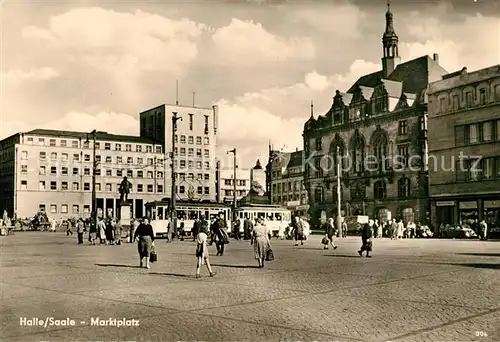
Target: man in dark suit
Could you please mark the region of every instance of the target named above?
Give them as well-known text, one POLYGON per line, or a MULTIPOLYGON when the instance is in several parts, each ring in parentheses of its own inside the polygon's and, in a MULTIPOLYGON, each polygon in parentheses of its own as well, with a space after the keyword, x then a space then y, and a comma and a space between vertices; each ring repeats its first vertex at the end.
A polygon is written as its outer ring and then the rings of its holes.
POLYGON ((212 238, 216 245, 217 251, 217 256, 223 256, 225 245, 227 242, 227 232, 223 231, 227 228, 227 226, 222 214, 214 221, 211 228, 212 234, 212 238))
POLYGON ((249 215, 247 213, 245 216, 244 224, 243 222, 244 228, 244 239, 247 240, 251 239, 251 235, 253 230, 253 222, 249 219, 249 215))
POLYGON ((374 234, 373 225, 374 227, 374 222, 371 218, 368 223, 364 225, 363 229, 362 230, 362 246, 358 253, 361 256, 363 256, 362 252, 366 251, 366 257, 371 257, 370 252, 372 252, 372 241, 374 234))

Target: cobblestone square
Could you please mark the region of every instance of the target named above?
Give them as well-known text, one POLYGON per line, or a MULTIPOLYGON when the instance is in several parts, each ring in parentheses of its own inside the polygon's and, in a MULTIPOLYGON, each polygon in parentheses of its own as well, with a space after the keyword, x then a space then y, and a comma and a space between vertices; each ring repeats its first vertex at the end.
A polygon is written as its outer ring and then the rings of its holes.
POLYGON ((231 241, 223 257, 215 257, 215 247, 210 247, 212 267, 218 273, 212 278, 202 268, 202 279, 195 279, 195 245, 192 241, 155 242, 160 261, 149 270, 139 268, 135 243, 116 246, 77 246, 75 237, 67 237, 60 233, 25 232, 0 239, 1 339, 5 341, 128 340, 172 341, 177 340, 230 341, 437 341, 500 341, 500 243, 496 241, 420 240, 376 240, 372 259, 357 256, 360 240, 354 237, 339 240, 337 251, 322 250, 321 237, 313 236, 302 246, 294 246, 292 241, 272 240, 276 259, 263 269, 257 268, 249 241, 231 241), (49 316, 59 320, 74 319, 75 326, 21 326, 20 321, 22 317, 45 319, 49 316), (108 326, 91 326, 91 318, 138 319, 139 326, 112 327, 108 326))

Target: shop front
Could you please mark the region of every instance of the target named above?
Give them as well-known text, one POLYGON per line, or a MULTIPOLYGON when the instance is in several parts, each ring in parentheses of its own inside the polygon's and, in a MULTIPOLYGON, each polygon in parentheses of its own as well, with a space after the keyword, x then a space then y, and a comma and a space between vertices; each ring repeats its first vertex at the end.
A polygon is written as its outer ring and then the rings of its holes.
POLYGON ((496 200, 484 200, 483 205, 483 218, 487 224, 489 232, 489 236, 493 238, 500 238, 500 199, 496 200))
POLYGON ((470 227, 475 227, 475 222, 476 224, 479 220, 478 200, 474 201, 459 201, 459 224, 467 225, 470 227))
POLYGON ((449 225, 455 225, 455 201, 435 201, 436 211, 436 226, 439 227, 449 225))

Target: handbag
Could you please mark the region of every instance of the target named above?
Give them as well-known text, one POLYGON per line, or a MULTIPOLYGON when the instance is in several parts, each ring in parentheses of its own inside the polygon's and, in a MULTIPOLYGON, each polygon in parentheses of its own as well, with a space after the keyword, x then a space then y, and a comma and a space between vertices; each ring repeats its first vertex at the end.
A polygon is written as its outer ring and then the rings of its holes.
POLYGON ((196 256, 197 258, 202 257, 203 253, 203 244, 197 244, 196 252, 196 256))
POLYGON ((326 245, 330 242, 328 238, 326 236, 322 238, 321 244, 326 245))
POLYGON ((266 256, 266 261, 273 261, 274 259, 274 254, 272 250, 272 249, 269 248, 267 251, 266 256))
POLYGON ((153 262, 157 262, 158 258, 157 260, 157 256, 156 252, 152 252, 150 255, 150 262, 155 263, 153 262))

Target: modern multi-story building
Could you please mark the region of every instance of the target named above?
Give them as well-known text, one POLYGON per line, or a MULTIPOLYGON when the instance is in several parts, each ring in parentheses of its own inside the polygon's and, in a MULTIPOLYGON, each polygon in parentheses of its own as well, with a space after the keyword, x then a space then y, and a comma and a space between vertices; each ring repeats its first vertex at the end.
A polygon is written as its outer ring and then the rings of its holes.
MULTIPOLYGON (((234 168, 225 169, 227 168, 223 168, 219 170, 220 180, 218 190, 220 194, 218 197, 218 202, 228 203, 232 203, 234 199, 234 168)), ((236 200, 238 201, 247 195, 250 190, 251 186, 251 169, 242 169, 236 168, 236 200)))
POLYGON ((284 205, 295 214, 302 216, 307 216, 309 208, 308 199, 308 194, 304 185, 304 166, 305 156, 303 150, 292 152, 274 152, 275 158, 273 158, 272 167, 272 203, 284 205))
POLYGON ((471 223, 477 220, 485 219, 490 227, 500 227, 500 64, 491 67, 468 73, 466 68, 454 73, 445 75, 442 80, 430 84, 428 93, 429 103, 429 172, 432 220, 435 227, 448 224, 471 223))
MULTIPOLYGON (((258 159, 256 165, 251 169, 236 169, 236 199, 238 204, 242 200, 247 203, 252 201, 255 195, 261 196, 265 195, 266 173, 258 159)), ((234 204, 234 168, 231 169, 221 168, 217 170, 218 186, 218 192, 217 201, 223 203, 234 204)))
MULTIPOLYGON (((0 211, 6 210, 11 217, 14 213, 19 217, 29 217, 40 211, 45 211, 50 216, 58 219, 79 216, 89 216, 91 211, 92 172, 93 166, 93 136, 89 133, 37 129, 24 133, 18 133, 0 142, 0 167, 1 171, 0 182, 2 188, 0 211)), ((141 137, 108 134, 104 132, 96 132, 96 200, 97 210, 107 214, 116 214, 119 207, 119 185, 125 175, 132 184, 130 199, 133 217, 141 217, 144 213, 144 204, 148 201, 164 197, 170 183, 166 176, 170 169, 164 161, 163 146, 141 137)))
MULTIPOLYGON (((171 156, 174 140, 176 145, 174 163, 177 198, 183 200, 202 200, 215 201, 216 196, 215 159, 217 124, 217 107, 203 108, 164 104, 140 114, 140 136, 115 135, 104 132, 96 132, 96 174, 97 210, 107 214, 117 214, 119 203, 118 185, 126 175, 132 184, 130 196, 132 215, 137 218, 145 214, 145 203, 171 196, 172 176, 171 156), (182 119, 176 123, 177 129, 172 139, 172 112, 182 119)), ((37 129, 26 133, 19 133, 0 141, 0 212, 6 209, 11 217, 14 213, 19 217, 33 216, 37 211, 44 210, 52 217, 59 218, 90 215, 91 207, 91 184, 93 161, 93 135, 89 133, 37 129)))
POLYGON ((215 201, 217 192, 215 175, 216 165, 216 140, 218 124, 218 114, 217 106, 207 108, 164 104, 140 113, 140 135, 164 147, 165 152, 170 156, 172 152, 172 117, 175 112, 180 119, 176 122, 174 168, 176 176, 176 187, 177 198, 181 200, 198 200, 215 201))
POLYGON ((386 14, 386 27, 382 40, 382 70, 363 76, 356 81, 345 94, 337 90, 330 109, 325 115, 314 118, 312 109, 310 118, 306 123, 303 131, 305 155, 305 186, 309 194, 311 220, 317 224, 320 217, 337 215, 336 163, 342 163, 341 180, 341 215, 368 215, 384 222, 391 218, 401 218, 405 221, 426 221, 429 215, 428 196, 428 183, 426 167, 427 146, 426 137, 427 98, 426 91, 429 83, 438 80, 447 72, 440 66, 437 53, 432 59, 426 55, 401 64, 398 49, 399 39, 394 30, 392 13, 389 7, 386 14))

